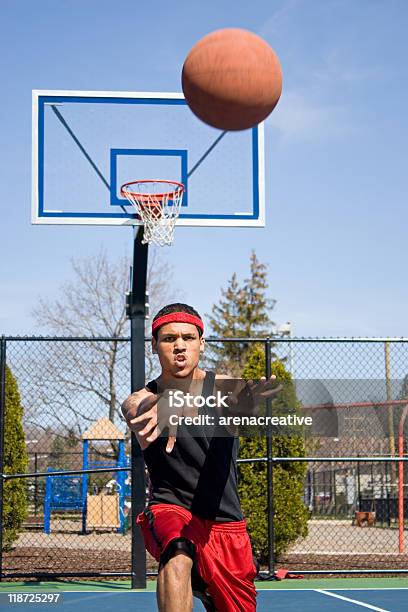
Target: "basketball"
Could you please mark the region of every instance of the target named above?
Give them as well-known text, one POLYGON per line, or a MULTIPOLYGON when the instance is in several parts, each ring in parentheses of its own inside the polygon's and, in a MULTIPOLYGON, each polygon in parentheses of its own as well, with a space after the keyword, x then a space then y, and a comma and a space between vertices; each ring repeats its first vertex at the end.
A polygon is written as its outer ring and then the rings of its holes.
POLYGON ((182 87, 187 103, 194 114, 205 123, 222 130, 242 130, 250 128, 261 122, 272 112, 279 100, 282 88, 282 73, 279 59, 271 47, 259 36, 247 30, 231 28, 214 31, 201 39, 190 51, 183 65, 182 78, 182 87))

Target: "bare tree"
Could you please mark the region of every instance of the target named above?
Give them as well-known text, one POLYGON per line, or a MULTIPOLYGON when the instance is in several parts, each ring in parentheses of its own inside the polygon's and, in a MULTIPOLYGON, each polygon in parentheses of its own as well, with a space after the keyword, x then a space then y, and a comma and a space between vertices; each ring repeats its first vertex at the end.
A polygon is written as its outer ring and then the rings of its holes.
MULTIPOLYGON (((102 249, 97 255, 86 258, 71 260, 74 276, 73 280, 65 282, 61 288, 61 297, 52 302, 43 298, 39 299, 38 305, 33 309, 32 314, 38 326, 55 335, 84 336, 96 337, 100 336, 121 337, 129 333, 129 322, 126 317, 125 308, 125 294, 129 288, 130 257, 124 256, 115 261, 109 261, 106 250, 102 249)), ((171 286, 172 268, 170 264, 160 257, 157 249, 150 252, 147 284, 149 292, 151 308, 153 312, 166 302, 179 298, 175 289, 171 286)))
MULTIPOLYGON (((125 340, 129 335, 130 328, 125 309, 125 294, 129 287, 130 258, 125 256, 115 261, 109 259, 103 248, 97 255, 86 258, 72 260, 73 278, 62 285, 59 297, 52 301, 41 297, 31 313, 43 333, 70 338, 62 341, 46 341, 30 358, 26 364, 24 376, 29 378, 29 404, 26 400, 26 411, 31 423, 44 428, 52 423, 66 431, 74 429, 79 436, 97 417, 106 416, 113 422, 120 416, 120 404, 129 392, 130 382, 130 351, 129 342, 125 340), (107 340, 98 340, 101 336, 107 340)), ((149 260, 147 285, 149 290, 150 308, 152 313, 168 302, 180 300, 180 295, 172 284, 172 266, 161 258, 157 250, 152 249, 149 260)), ((147 351, 147 376, 151 375, 155 366, 150 351, 147 351)))

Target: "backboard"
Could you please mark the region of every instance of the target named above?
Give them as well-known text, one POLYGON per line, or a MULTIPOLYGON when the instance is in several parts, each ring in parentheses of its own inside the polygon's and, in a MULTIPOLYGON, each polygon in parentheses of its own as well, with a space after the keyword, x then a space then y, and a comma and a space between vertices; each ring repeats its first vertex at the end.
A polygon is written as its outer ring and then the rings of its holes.
POLYGON ((264 124, 243 132, 222 132, 206 125, 196 118, 189 109, 181 93, 151 93, 60 91, 33 91, 33 170, 32 223, 39 224, 139 225, 140 221, 126 199, 121 196, 120 188, 123 183, 141 179, 164 179, 182 182, 186 186, 178 226, 265 226, 264 147, 264 124))

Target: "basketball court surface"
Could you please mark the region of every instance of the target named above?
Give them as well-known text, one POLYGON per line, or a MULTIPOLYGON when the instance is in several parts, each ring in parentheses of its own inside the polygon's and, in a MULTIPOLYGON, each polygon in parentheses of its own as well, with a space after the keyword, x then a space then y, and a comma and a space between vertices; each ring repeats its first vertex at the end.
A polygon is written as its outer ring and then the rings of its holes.
MULTIPOLYGON (((314 612, 318 610, 322 612, 355 612, 366 610, 381 612, 400 612, 408 608, 408 578, 380 578, 352 579, 300 580, 280 582, 256 582, 258 592, 257 605, 258 612, 314 612)), ((6 609, 15 607, 22 612, 38 609, 46 610, 56 606, 62 611, 71 612, 107 612, 114 609, 118 612, 133 610, 137 612, 152 612, 156 610, 155 581, 149 581, 147 591, 130 591, 130 581, 108 582, 33 583, 1 583, 0 588, 0 608, 6 609), (13 595, 47 593, 60 594, 57 603, 12 602, 13 595)), ((200 612, 204 610, 200 602, 194 599, 194 612, 200 612)))

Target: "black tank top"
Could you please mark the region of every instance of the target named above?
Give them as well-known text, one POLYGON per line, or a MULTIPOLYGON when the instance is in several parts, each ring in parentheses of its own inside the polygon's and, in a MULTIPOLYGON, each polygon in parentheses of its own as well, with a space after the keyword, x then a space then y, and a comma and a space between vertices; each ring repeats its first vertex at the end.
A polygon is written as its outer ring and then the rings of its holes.
MULTIPOLYGON (((194 426, 187 426, 183 424, 178 427, 178 434, 175 445, 171 453, 166 453, 167 436, 161 436, 142 452, 149 472, 152 489, 149 505, 161 503, 174 504, 185 508, 198 517, 219 522, 239 521, 243 519, 237 488, 237 475, 236 462, 240 439, 230 434, 227 429, 223 427, 222 437, 211 435, 206 427, 194 426)), ((215 377, 214 373, 207 371, 203 384, 202 393, 203 397, 213 394, 215 377)), ((216 415, 215 410, 205 406, 199 410, 199 414, 216 415)), ((158 392, 157 381, 152 381, 147 384, 147 388, 154 393, 158 392)))

